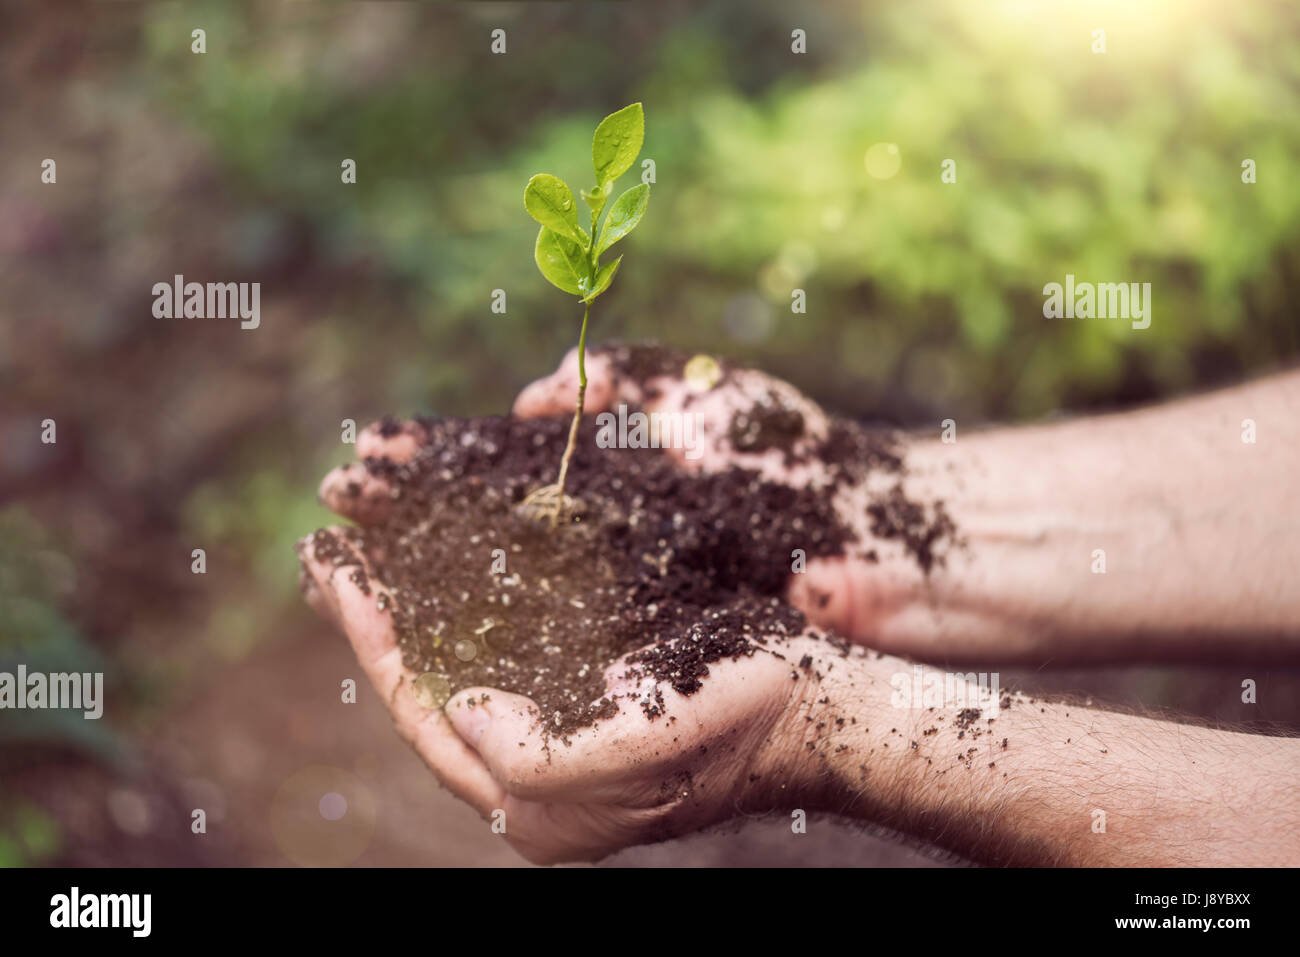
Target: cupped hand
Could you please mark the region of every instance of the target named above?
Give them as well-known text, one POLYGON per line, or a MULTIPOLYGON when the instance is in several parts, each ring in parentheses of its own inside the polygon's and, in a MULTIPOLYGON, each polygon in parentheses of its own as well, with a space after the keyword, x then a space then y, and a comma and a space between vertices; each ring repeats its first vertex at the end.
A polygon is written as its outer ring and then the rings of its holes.
POLYGON ((614 696, 619 713, 559 739, 543 734, 534 703, 526 697, 488 688, 462 689, 441 708, 422 708, 412 687, 415 676, 404 668, 389 614, 377 607, 383 584, 356 574, 366 562, 355 550, 320 549, 315 535, 299 547, 310 604, 345 632, 366 674, 391 711, 397 730, 449 790, 473 806, 524 857, 536 863, 597 859, 624 847, 667 839, 735 816, 793 805, 812 778, 806 767, 804 714, 812 704, 808 677, 838 654, 824 641, 808 635, 756 650, 753 656, 712 664, 704 687, 688 697, 661 683, 665 713, 651 720, 639 702, 655 690, 651 679, 630 679, 626 663, 617 661, 606 670, 607 693, 614 696), (820 664, 799 669, 791 666, 806 654, 820 664))
MULTIPOLYGON (((815 448, 827 435, 830 419, 817 404, 787 383, 754 369, 733 369, 715 386, 692 382, 683 374, 663 375, 643 381, 619 373, 611 350, 589 350, 585 363, 588 380, 584 412, 589 415, 616 410, 620 404, 649 413, 692 413, 698 423, 696 452, 674 447, 663 450, 685 469, 713 472, 740 467, 760 472, 766 480, 801 488, 825 483, 828 467, 815 456, 815 448), (734 447, 729 429, 736 413, 775 402, 803 417, 803 433, 788 454, 783 450, 748 451, 734 447)), ((856 553, 838 557, 808 558, 804 572, 791 575, 787 599, 815 625, 860 642, 875 638, 875 624, 914 597, 923 583, 912 562, 870 561, 856 553)), ((366 428, 358 437, 356 449, 360 461, 331 471, 320 484, 320 499, 336 513, 365 525, 382 520, 391 503, 386 483, 366 470, 366 458, 387 458, 397 463, 408 461, 429 438, 417 421, 377 423, 366 428)), ((577 349, 569 351, 556 372, 526 386, 514 403, 513 414, 522 418, 571 415, 578 385, 577 349)), ((842 519, 865 541, 869 537, 863 503, 855 497, 841 507, 842 519)))

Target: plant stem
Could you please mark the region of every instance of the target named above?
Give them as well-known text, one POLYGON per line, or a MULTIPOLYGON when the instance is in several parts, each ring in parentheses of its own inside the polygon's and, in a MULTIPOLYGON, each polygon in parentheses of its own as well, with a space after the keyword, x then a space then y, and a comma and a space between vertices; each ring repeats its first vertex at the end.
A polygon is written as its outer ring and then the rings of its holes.
POLYGON ((569 465, 575 446, 580 421, 583 413, 587 378, 585 371, 585 343, 590 307, 590 303, 586 303, 580 333, 578 348, 578 364, 579 382, 576 405, 565 451, 562 460, 557 483, 558 491, 556 508, 552 515, 552 528, 556 525, 564 506, 564 489, 569 465))

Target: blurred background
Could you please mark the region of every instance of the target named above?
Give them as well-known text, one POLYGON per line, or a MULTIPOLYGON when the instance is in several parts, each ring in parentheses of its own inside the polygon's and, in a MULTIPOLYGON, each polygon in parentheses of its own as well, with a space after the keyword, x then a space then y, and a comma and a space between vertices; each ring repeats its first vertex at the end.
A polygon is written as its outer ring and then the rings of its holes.
MULTIPOLYGON (((0 714, 0 864, 513 864, 521 860, 435 783, 393 734, 346 648, 298 600, 293 541, 331 518, 314 500, 319 475, 350 457, 339 425, 395 413, 503 413, 522 384, 550 370, 575 339, 578 312, 536 272, 522 191, 529 174, 547 170, 586 187, 592 126, 609 111, 642 99, 657 185, 623 272, 596 312, 593 339, 649 338, 738 358, 785 377, 837 412, 904 427, 1034 419, 1144 403, 1293 365, 1300 347, 1293 301, 1300 290, 1300 9, 1292 0, 1105 2, 870 2, 384 3, 0 3, 0 669, 105 671, 106 718, 54 711, 0 714), (180 272, 192 280, 261 282, 261 325, 153 318, 151 286, 180 272), (1152 324, 1042 318, 1043 286, 1070 272, 1083 280, 1152 282, 1152 324), (344 793, 355 812, 333 827, 314 811, 322 791, 344 793), (340 703, 341 680, 362 681, 357 705, 340 703), (807 290, 807 314, 790 313, 791 289, 807 290), (191 573, 191 549, 206 549, 207 574, 191 573), (191 833, 191 809, 206 809, 207 834, 191 833), (57 421, 57 444, 40 443, 42 419, 57 421), (791 30, 806 30, 807 53, 791 53, 791 30), (342 160, 356 160, 356 185, 340 182, 342 160), (57 160, 57 183, 41 183, 43 159, 57 160), (943 160, 956 160, 956 184, 939 182, 943 160), (507 53, 488 52, 496 28, 506 30, 507 53), (507 290, 507 314, 490 311, 496 288, 507 290), (1256 161, 1258 183, 1242 184, 1244 159, 1256 161), (192 30, 202 28, 208 52, 192 53, 192 30)), ((1278 729, 1300 727, 1296 673, 1181 668, 1022 674, 1024 684, 1278 729), (1241 677, 1259 681, 1259 705, 1240 705, 1241 677)), ((619 855, 612 863, 916 863, 930 860, 870 835, 817 826, 795 842, 780 819, 619 855)))

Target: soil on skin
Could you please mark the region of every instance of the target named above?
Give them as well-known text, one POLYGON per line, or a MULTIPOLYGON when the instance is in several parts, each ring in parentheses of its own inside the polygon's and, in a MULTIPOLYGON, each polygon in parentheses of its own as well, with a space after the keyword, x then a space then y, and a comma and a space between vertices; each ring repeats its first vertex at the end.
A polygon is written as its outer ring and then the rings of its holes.
POLYGON ((765 399, 758 402, 750 409, 737 412, 730 425, 728 436, 732 447, 740 451, 756 453, 776 449, 784 453, 787 464, 793 462, 795 445, 804 435, 804 417, 798 410, 786 408, 774 393, 769 393, 765 399))
POLYGON ((923 572, 928 574, 937 562, 941 562, 945 549, 936 546, 946 546, 956 536, 956 527, 941 501, 937 501, 928 506, 907 499, 901 484, 896 484, 888 494, 868 505, 867 512, 871 519, 871 533, 879 538, 899 540, 907 552, 917 561, 923 572))
MULTIPOLYGON (((699 690, 712 662, 760 653, 781 655, 782 639, 803 633, 805 617, 783 601, 795 548, 811 558, 844 554, 851 545, 867 553, 833 512, 830 490, 842 482, 860 482, 870 470, 901 472, 903 466, 893 437, 840 423, 812 454, 831 465, 827 487, 795 489, 761 480, 756 472, 738 468, 715 474, 688 475, 657 449, 600 449, 592 416, 582 422, 566 489, 584 508, 555 530, 517 507, 531 491, 553 480, 570 421, 568 416, 548 419, 420 419, 429 441, 409 464, 369 458, 365 466, 392 488, 393 508, 382 525, 313 536, 317 556, 339 565, 355 564, 358 550, 367 557, 368 572, 356 568, 352 578, 391 615, 407 669, 445 676, 450 692, 481 685, 526 695, 538 703, 544 728, 560 737, 616 712, 617 704, 605 695, 605 671, 626 655, 616 673, 655 679, 639 703, 650 720, 663 714, 663 684, 687 696, 699 690)), ((953 534, 950 521, 926 530, 927 509, 902 498, 901 485, 890 495, 890 517, 877 534, 923 543, 914 556, 928 572, 937 540, 953 534)), ((737 413, 750 448, 792 449, 803 424, 766 407, 760 415, 737 413)), ((679 374, 685 359, 667 350, 623 347, 611 351, 615 373, 644 381, 663 374, 679 374)))

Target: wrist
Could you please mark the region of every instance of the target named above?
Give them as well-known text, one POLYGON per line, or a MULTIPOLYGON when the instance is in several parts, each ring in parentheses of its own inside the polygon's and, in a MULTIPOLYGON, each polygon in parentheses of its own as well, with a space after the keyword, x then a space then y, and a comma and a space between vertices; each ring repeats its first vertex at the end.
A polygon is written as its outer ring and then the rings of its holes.
POLYGON ((1006 430, 975 435, 950 445, 936 440, 912 440, 905 453, 906 470, 899 476, 875 476, 866 485, 840 491, 837 508, 855 526, 861 545, 851 550, 836 570, 842 587, 827 605, 836 615, 812 616, 817 623, 884 651, 930 660, 1026 662, 1087 655, 1095 646, 1089 602, 1099 598, 1099 577, 1093 574, 1094 548, 1109 549, 1119 555, 1131 552, 1133 522, 1120 501, 1098 508, 1080 493, 1062 491, 1033 463, 1024 431, 1006 430), (895 485, 901 489, 893 528, 910 523, 909 534, 881 535, 893 529, 879 519, 895 485))
POLYGON ((770 776, 773 786, 766 791, 767 810, 829 811, 875 821, 895 817, 905 809, 897 805, 898 781, 906 774, 902 762, 907 758, 914 719, 891 704, 892 678, 911 666, 900 659, 818 638, 803 638, 789 644, 791 682, 763 763, 776 771, 770 776))
MULTIPOLYGON (((827 812, 869 822, 964 853, 996 854, 983 839, 993 832, 1008 783, 1003 738, 1015 735, 1002 727, 1013 715, 1002 703, 1025 705, 1025 700, 1001 692, 997 674, 946 674, 888 655, 856 649, 845 655, 820 641, 820 648, 793 692, 784 729, 788 787, 771 808, 827 812)), ((1023 767, 1017 783, 1024 784, 1023 767)))

